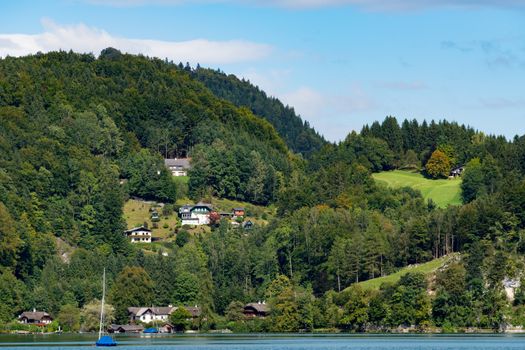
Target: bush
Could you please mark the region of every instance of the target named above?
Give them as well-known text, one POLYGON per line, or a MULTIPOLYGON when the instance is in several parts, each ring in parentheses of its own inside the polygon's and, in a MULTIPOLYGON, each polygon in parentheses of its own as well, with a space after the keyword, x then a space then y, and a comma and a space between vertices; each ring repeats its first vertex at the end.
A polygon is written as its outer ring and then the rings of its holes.
POLYGON ((180 230, 177 235, 176 238, 175 242, 179 247, 183 247, 185 244, 189 242, 190 236, 189 232, 185 230, 180 230))

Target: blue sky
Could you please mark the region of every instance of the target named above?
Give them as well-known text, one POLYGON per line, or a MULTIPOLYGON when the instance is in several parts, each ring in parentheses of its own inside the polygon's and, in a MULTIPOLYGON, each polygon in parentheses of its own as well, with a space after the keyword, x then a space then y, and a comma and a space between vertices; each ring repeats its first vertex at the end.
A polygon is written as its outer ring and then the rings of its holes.
POLYGON ((313 126, 330 140, 341 140, 352 130, 360 130, 362 125, 392 114, 400 119, 446 119, 468 124, 488 133, 503 134, 509 137, 525 133, 525 1, 515 0, 249 0, 155 0, 110 0, 0 1, 0 56, 17 55, 60 49, 98 53, 104 47, 113 46, 127 52, 138 53, 215 68, 246 78, 291 106, 313 126))

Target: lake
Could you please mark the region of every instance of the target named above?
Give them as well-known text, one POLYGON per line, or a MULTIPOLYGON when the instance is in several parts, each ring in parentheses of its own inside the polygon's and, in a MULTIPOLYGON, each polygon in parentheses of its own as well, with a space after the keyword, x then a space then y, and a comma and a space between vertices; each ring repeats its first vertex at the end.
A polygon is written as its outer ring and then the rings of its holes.
MULTIPOLYGON (((120 335, 116 337, 120 349, 138 349, 161 350, 167 349, 196 350, 245 350, 260 349, 283 350, 315 350, 319 349, 336 350, 429 350, 452 350, 458 349, 497 350, 525 349, 525 335, 155 335, 151 336, 129 335, 120 335)), ((64 334, 60 335, 0 335, 0 349, 70 349, 78 349, 93 346, 97 335, 90 334, 78 335, 74 334, 64 334)))

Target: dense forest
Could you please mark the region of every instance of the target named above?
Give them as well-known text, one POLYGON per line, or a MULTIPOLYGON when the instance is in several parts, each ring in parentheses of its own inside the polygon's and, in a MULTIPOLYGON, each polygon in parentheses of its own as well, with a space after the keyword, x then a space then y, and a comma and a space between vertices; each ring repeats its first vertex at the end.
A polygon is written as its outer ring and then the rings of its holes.
POLYGON ((127 306, 160 305, 200 305, 203 314, 189 327, 203 330, 229 328, 235 331, 292 331, 320 329, 352 331, 385 330, 413 326, 419 330, 438 328, 450 331, 472 327, 501 330, 510 325, 525 325, 525 287, 518 287, 512 300, 505 295, 504 282, 524 280, 525 230, 525 137, 505 138, 485 134, 453 122, 400 122, 392 116, 350 134, 341 143, 327 143, 289 108, 248 83, 215 71, 127 54, 108 48, 98 55, 58 52, 0 59, 0 323, 10 328, 21 311, 36 308, 53 314, 67 330, 94 330, 92 313, 101 295, 101 276, 104 266, 108 274, 109 299, 115 323, 127 323, 127 306), (163 243, 171 254, 153 254, 129 243, 124 234, 123 203, 131 197, 173 204, 186 195, 194 201, 227 198, 267 206, 276 212, 267 224, 247 230, 232 227, 227 219, 214 224, 209 233, 189 234, 183 227, 176 230, 177 240, 163 243), (396 169, 411 169, 431 178, 448 177, 451 170, 462 166, 462 206, 439 207, 412 188, 391 189, 374 181, 371 173, 396 169), (359 282, 390 274, 410 264, 418 264, 445 256, 454 257, 431 278, 419 273, 408 273, 395 283, 384 283, 377 291, 362 288, 359 282), (192 165, 187 186, 173 180, 163 163, 163 157, 191 157, 192 165), (245 320, 242 314, 243 304, 266 299, 272 310, 267 319, 245 320))

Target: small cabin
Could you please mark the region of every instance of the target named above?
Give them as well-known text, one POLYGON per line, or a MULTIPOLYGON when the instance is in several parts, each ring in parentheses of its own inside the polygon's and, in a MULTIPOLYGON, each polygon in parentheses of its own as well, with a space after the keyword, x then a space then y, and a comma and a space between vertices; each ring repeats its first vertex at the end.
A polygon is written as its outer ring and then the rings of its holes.
POLYGON ((450 171, 450 176, 453 177, 457 177, 461 176, 465 169, 464 165, 459 167, 455 168, 450 171))
POLYGON ((151 243, 152 239, 152 231, 147 228, 143 226, 139 226, 141 227, 136 227, 131 229, 124 232, 125 235, 130 238, 131 243, 151 243))
POLYGON ((219 214, 221 218, 230 218, 232 217, 232 213, 230 212, 220 212, 217 214, 219 214))
POLYGON ((108 332, 111 333, 141 333, 144 329, 145 328, 141 325, 120 325, 112 324, 112 325, 108 327, 108 332))
POLYGON ((19 323, 28 324, 42 325, 46 325, 52 322, 53 318, 46 312, 42 311, 36 311, 34 308, 33 311, 28 312, 24 312, 20 315, 18 319, 19 323))
POLYGON ((243 229, 247 230, 252 229, 254 225, 252 221, 250 220, 243 222, 242 225, 243 229))
POLYGON ((270 314, 270 310, 269 305, 265 303, 267 302, 262 302, 258 301, 260 302, 246 304, 243 309, 243 314, 248 318, 264 318, 270 314))
POLYGON ((234 217, 245 216, 245 209, 241 207, 237 207, 239 208, 233 208, 233 215, 234 217))

